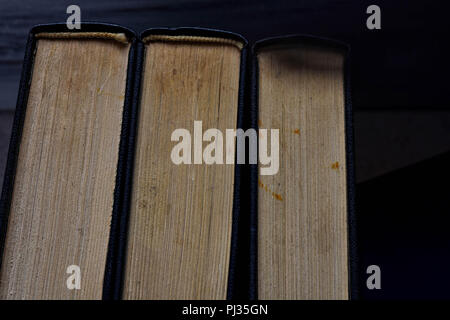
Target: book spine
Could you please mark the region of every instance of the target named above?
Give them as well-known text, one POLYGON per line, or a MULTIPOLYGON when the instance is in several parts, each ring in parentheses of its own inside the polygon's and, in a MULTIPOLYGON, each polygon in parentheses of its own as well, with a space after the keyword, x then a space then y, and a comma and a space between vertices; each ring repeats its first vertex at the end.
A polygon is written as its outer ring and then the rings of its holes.
MULTIPOLYGON (((249 296, 251 300, 258 300, 258 164, 251 164, 249 172, 249 243, 249 296)), ((251 80, 250 86, 250 108, 249 127, 259 131, 258 118, 258 89, 259 85, 258 81, 259 77, 259 72, 258 63, 254 48, 252 48, 251 80)), ((258 144, 259 142, 259 134, 257 134, 258 144)), ((258 163, 259 161, 259 154, 258 156, 258 163)))
POLYGON ((113 270, 107 274, 105 272, 103 299, 108 300, 120 300, 122 295, 123 279, 126 260, 127 236, 132 184, 135 149, 135 142, 137 134, 137 120, 138 116, 142 69, 143 69, 144 49, 143 43, 137 39, 133 53, 134 59, 132 63, 132 72, 133 80, 129 82, 130 86, 126 88, 130 101, 128 119, 129 124, 128 129, 125 133, 124 139, 126 146, 126 152, 124 161, 125 165, 122 172, 122 181, 123 191, 118 216, 117 223, 114 227, 115 237, 112 237, 113 244, 110 248, 111 256, 108 252, 109 259, 108 263, 112 266, 113 270))
POLYGON ((129 141, 135 126, 136 113, 138 97, 138 90, 136 93, 136 87, 140 82, 140 70, 137 69, 137 63, 139 56, 139 43, 135 37, 132 41, 128 60, 126 85, 120 142, 119 149, 119 157, 116 178, 116 187, 114 193, 114 200, 109 239, 107 256, 103 284, 103 292, 102 296, 103 300, 110 300, 114 299, 118 296, 117 289, 122 280, 118 276, 121 272, 124 260, 123 256, 124 254, 123 245, 126 241, 126 230, 121 226, 126 225, 127 213, 123 210, 124 196, 127 189, 126 179, 130 157, 129 141))
POLYGON ((348 213, 347 217, 348 225, 348 235, 349 265, 349 291, 350 299, 355 300, 359 300, 359 259, 357 235, 357 218, 355 210, 355 168, 354 137, 352 99, 351 100, 350 62, 350 50, 349 48, 345 59, 344 72, 345 127, 346 135, 346 152, 347 174, 347 199, 348 213))
MULTIPOLYGON (((248 243, 247 239, 248 231, 248 207, 247 203, 248 187, 248 164, 235 164, 235 179, 233 203, 233 214, 230 262, 228 279, 227 300, 236 299, 246 299, 248 290, 247 258, 248 256, 248 243)), ((238 111, 237 128, 245 130, 248 128, 247 120, 249 116, 247 93, 248 93, 247 86, 248 82, 247 78, 248 70, 248 51, 246 46, 241 50, 241 61, 240 70, 238 111)))
POLYGON ((13 123, 5 172, 4 176, 2 192, 0 202, 0 269, 1 269, 7 230, 11 202, 19 151, 27 104, 30 85, 31 81, 34 55, 36 46, 36 41, 34 35, 30 33, 27 41, 19 88, 17 101, 13 123))

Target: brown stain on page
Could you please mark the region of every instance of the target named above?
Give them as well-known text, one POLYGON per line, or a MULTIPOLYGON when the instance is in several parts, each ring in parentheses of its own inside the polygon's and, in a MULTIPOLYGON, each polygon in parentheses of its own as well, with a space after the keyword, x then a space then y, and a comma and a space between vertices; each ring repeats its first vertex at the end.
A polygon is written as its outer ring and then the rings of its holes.
POLYGON ((280 201, 283 201, 283 197, 280 194, 276 193, 273 191, 266 185, 260 180, 258 180, 258 185, 264 190, 269 193, 271 193, 274 198, 280 201))
POLYGON ((332 163, 331 168, 334 170, 339 170, 339 162, 335 161, 337 162, 332 163))

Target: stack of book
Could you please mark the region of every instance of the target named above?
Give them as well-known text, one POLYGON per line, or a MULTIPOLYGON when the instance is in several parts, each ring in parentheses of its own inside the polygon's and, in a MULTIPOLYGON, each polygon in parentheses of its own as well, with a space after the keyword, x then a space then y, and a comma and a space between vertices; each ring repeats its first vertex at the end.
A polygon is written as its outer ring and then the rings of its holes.
POLYGON ((352 119, 347 72, 348 50, 342 43, 308 36, 291 36, 261 40, 249 49, 245 39, 234 33, 200 28, 150 29, 137 36, 133 31, 119 26, 102 24, 82 24, 80 30, 68 30, 64 24, 38 26, 30 30, 0 207, 1 256, 0 279, 0 299, 15 299, 346 299, 356 297, 356 256, 353 199, 352 119), (245 148, 236 147, 238 136, 228 133, 244 132, 245 148))

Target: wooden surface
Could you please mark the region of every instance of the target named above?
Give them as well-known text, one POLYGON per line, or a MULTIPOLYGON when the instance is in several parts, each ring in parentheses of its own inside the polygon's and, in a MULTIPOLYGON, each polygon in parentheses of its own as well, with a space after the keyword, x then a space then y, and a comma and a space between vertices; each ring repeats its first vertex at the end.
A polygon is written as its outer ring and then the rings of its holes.
MULTIPOLYGON (((171 134, 176 129, 183 128, 189 130, 193 138, 194 120, 202 120, 203 131, 214 127, 225 133, 225 128, 236 128, 240 62, 240 51, 236 46, 228 45, 187 42, 151 42, 146 48, 133 184, 124 293, 124 299, 224 299, 226 296, 230 249, 234 175, 234 165, 176 164, 171 161, 171 150, 178 142, 171 142, 171 134)), ((192 159, 195 151, 193 146, 192 159)))
POLYGON ((36 299, 101 298, 104 269, 106 258, 121 126, 129 45, 123 45, 112 41, 96 40, 49 40, 43 39, 38 41, 32 80, 19 155, 1 274, 0 299, 36 299), (79 265, 81 270, 81 290, 68 290, 66 286, 66 268, 71 265, 79 265))
POLYGON ((280 129, 280 171, 275 176, 259 176, 258 211, 258 299, 348 299, 346 171, 343 75, 343 53, 307 45, 299 47, 268 49, 258 54, 259 72, 259 128, 280 129))

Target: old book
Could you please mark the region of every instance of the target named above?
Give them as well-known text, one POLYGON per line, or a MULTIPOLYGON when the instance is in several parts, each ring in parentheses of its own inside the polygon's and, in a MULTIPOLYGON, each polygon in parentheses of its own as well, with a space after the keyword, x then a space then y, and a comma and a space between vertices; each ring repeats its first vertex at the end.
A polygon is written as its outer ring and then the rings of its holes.
POLYGON ((198 28, 150 29, 138 36, 124 27, 101 24, 82 24, 81 30, 68 31, 64 24, 33 27, 28 42, 0 206, 0 299, 257 299, 345 299, 354 297, 355 264, 352 177, 351 113, 345 73, 346 49, 334 42, 302 37, 266 40, 258 43, 249 54, 245 38, 229 32, 198 28), (279 130, 279 143, 278 166, 269 174, 258 175, 267 165, 257 163, 258 125, 260 160, 264 130, 279 130), (247 147, 240 149, 236 129, 242 130, 247 147), (245 163, 237 163, 243 153, 245 163))
POLYGON ((257 63, 258 85, 256 94, 259 108, 258 124, 260 128, 279 128, 280 146, 280 171, 274 175, 260 175, 258 179, 258 253, 257 257, 258 279, 258 299, 348 299, 350 290, 349 283, 349 251, 348 182, 352 180, 349 171, 348 140, 346 123, 349 110, 346 104, 345 67, 346 48, 323 40, 295 38, 274 39, 258 43, 255 49, 257 63))
POLYGON ((103 282, 114 202, 118 168, 122 165, 119 159, 127 80, 127 67, 133 34, 125 29, 112 26, 84 25, 83 32, 66 33, 64 26, 41 26, 33 29, 30 35, 10 151, 2 199, 2 219, 1 223, 3 242, 0 275, 0 299, 98 299, 102 296, 103 282), (82 287, 70 291, 67 282, 72 272, 77 272, 72 266, 78 266, 81 272, 82 287))
POLYGON ((245 41, 230 34, 194 29, 179 29, 175 31, 165 30, 150 30, 142 35, 145 51, 142 74, 140 108, 136 128, 134 170, 132 182, 123 299, 226 299, 227 293, 233 218, 233 196, 235 188, 235 167, 231 164, 207 164, 201 158, 205 143, 192 147, 191 164, 176 165, 170 160, 174 143, 170 141, 172 133, 177 129, 182 128, 191 132, 194 144, 194 121, 200 121, 203 129, 215 128, 225 133, 227 128, 237 128, 242 49, 245 41))

